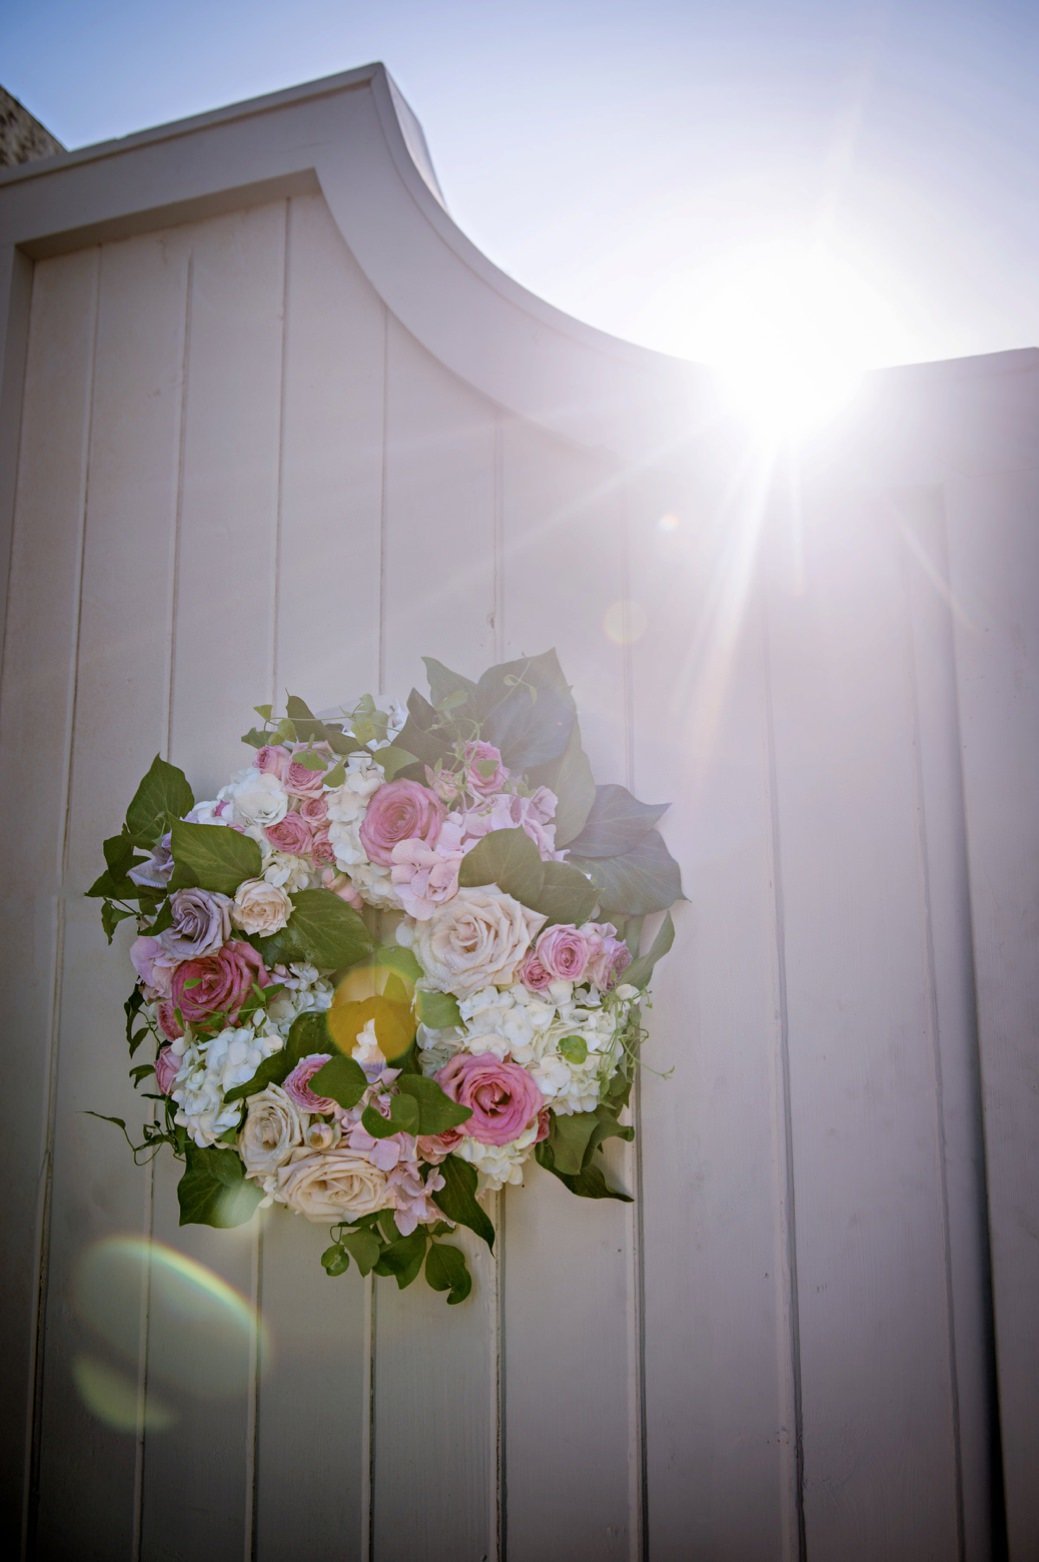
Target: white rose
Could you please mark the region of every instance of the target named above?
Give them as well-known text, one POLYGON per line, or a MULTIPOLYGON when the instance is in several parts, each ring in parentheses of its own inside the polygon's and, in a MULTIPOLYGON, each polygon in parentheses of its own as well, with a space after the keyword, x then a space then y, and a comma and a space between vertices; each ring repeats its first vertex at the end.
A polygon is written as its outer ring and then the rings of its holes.
POLYGON ((312 1221, 350 1220, 393 1205, 394 1196, 385 1174, 368 1159, 349 1149, 334 1148, 326 1151, 294 1150, 288 1162, 277 1170, 277 1198, 312 1221))
POLYGON ((272 773, 251 768, 240 773, 231 784, 221 790, 219 798, 230 800, 234 811, 234 822, 248 829, 252 828, 260 831, 281 821, 288 810, 288 796, 278 778, 272 773))
POLYGON ((238 1138, 238 1150, 248 1175, 263 1182, 287 1161, 292 1151, 302 1144, 304 1135, 304 1119, 299 1107, 280 1086, 271 1085, 248 1100, 246 1118, 238 1138))
POLYGON ((242 881, 235 894, 231 916, 236 926, 249 934, 269 935, 283 928, 291 915, 292 904, 287 893, 279 886, 262 879, 253 878, 242 881))
POLYGON ((528 909, 510 896, 493 887, 460 889, 454 899, 438 907, 429 920, 418 925, 415 937, 417 953, 431 986, 458 994, 468 994, 488 985, 506 986, 514 980, 516 968, 546 918, 528 909))

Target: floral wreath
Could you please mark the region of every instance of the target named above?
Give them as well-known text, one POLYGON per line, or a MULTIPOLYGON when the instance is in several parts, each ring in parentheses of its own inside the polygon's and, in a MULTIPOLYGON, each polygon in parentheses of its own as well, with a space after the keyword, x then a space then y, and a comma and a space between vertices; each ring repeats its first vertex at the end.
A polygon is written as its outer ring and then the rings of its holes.
POLYGON ((87 893, 100 899, 107 940, 125 918, 137 919, 130 957, 139 978, 124 1008, 131 1059, 146 1042, 157 1048, 153 1060, 131 1066, 131 1079, 158 1108, 133 1153, 148 1158, 166 1143, 187 1163, 178 1188, 181 1224, 239 1225, 261 1204, 279 1204, 332 1228, 322 1263, 331 1276, 356 1266, 408 1285, 420 1272, 454 1304, 472 1289, 464 1254, 443 1237, 462 1224, 494 1246, 483 1195, 521 1181, 531 1157, 579 1196, 628 1199, 608 1182, 597 1154, 606 1138, 634 1136, 620 1120, 630 1096, 642 1033, 640 1008, 654 964, 671 947, 674 927, 666 914, 649 949, 639 952, 643 918, 682 896, 678 868, 655 826, 666 807, 640 803, 621 785, 595 785, 581 742, 576 707, 554 651, 490 668, 476 683, 426 657, 430 693, 382 710, 370 695, 333 717, 315 716, 302 699, 289 695, 284 718, 256 706, 263 725, 244 735, 256 757, 209 801, 196 802, 182 770, 156 757, 130 804, 121 833, 104 842, 106 870, 87 893))

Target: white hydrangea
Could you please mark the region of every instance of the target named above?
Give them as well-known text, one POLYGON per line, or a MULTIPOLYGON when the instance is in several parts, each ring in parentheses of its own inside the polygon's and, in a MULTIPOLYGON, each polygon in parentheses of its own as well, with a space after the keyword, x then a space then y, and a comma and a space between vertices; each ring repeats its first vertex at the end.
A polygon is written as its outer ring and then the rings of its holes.
POLYGON ((227 1129, 239 1127, 242 1111, 242 1102, 224 1103, 226 1093, 252 1079, 262 1061, 282 1049, 285 1040, 275 1030, 260 1031, 249 1025, 227 1028, 207 1040, 182 1037, 172 1043, 173 1052, 181 1061, 171 1095, 178 1108, 174 1121, 188 1130, 197 1146, 212 1146, 227 1129))
POLYGON ((285 1036, 298 1015, 308 1012, 322 1012, 331 1007, 334 989, 331 982, 320 976, 315 966, 303 962, 275 968, 272 972, 274 978, 285 989, 269 1000, 266 1012, 272 1024, 285 1036))
POLYGON ((419 1061, 422 1071, 429 1076, 433 1075, 441 1068, 462 1048, 462 1032, 456 1027, 435 1030, 419 1023, 416 1034, 416 1041, 420 1056, 419 1061))
POLYGON ((519 1138, 507 1145, 484 1144, 468 1135, 462 1137, 453 1153, 474 1165, 478 1174, 478 1192, 497 1191, 507 1184, 518 1185, 523 1184, 523 1166, 528 1159, 538 1134, 538 1124, 536 1120, 519 1138))
POLYGON ((262 842, 263 852, 261 875, 266 882, 281 888, 290 894, 306 888, 320 885, 320 874, 309 860, 270 847, 265 838, 262 842))
MULTIPOLYGON (((345 762, 346 776, 341 786, 325 791, 323 795, 327 806, 329 835, 338 868, 356 878, 357 869, 369 863, 358 832, 367 811, 368 801, 384 780, 384 770, 370 754, 358 752, 350 755, 345 762)), ((379 871, 389 881, 389 869, 384 868, 379 871)))

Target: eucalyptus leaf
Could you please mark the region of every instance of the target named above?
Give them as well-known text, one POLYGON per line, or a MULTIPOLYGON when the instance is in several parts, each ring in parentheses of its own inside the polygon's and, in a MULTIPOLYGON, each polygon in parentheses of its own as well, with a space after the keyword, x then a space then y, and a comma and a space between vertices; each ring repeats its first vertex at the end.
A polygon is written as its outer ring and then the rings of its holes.
POLYGON ((255 840, 227 826, 190 823, 177 819, 172 823, 172 848, 174 871, 170 881, 171 889, 194 886, 231 896, 243 880, 260 876, 262 861, 259 845, 255 840))
POLYGON ((128 808, 126 816, 126 831, 133 844, 151 850, 169 827, 172 820, 180 818, 194 806, 194 797, 183 771, 156 756, 140 784, 128 808))

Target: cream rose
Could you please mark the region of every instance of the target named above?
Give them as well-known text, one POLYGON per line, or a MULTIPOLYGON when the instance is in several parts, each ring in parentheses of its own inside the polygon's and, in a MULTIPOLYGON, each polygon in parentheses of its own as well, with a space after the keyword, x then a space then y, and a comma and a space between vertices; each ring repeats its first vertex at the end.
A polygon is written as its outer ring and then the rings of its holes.
POLYGON ((248 1175, 263 1183, 282 1167, 292 1153, 302 1144, 304 1135, 304 1116, 297 1105, 279 1085, 271 1085, 248 1100, 246 1119, 238 1138, 238 1150, 248 1175))
POLYGON ((292 905, 289 896, 284 889, 261 878, 243 880, 236 891, 230 917, 236 926, 248 934, 269 935, 283 928, 291 915, 292 905))
POLYGON ((345 1220, 353 1219, 393 1205, 394 1195, 385 1174, 366 1157, 347 1148, 320 1151, 295 1149, 287 1163, 278 1168, 276 1197, 295 1211, 314 1221, 345 1220))
POLYGON ((517 967, 546 919, 494 887, 462 888, 452 900, 438 907, 428 921, 418 923, 415 935, 415 947, 431 987, 463 995, 491 985, 504 986, 514 982, 517 967))

